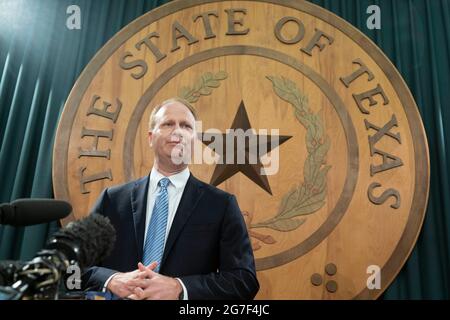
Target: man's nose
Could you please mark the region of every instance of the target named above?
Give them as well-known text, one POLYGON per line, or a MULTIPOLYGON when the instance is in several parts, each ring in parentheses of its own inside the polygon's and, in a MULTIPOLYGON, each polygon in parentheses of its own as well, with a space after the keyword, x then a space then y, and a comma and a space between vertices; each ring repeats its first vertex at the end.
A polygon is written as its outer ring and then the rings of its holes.
POLYGON ((180 125, 178 124, 176 124, 173 129, 172 133, 170 134, 175 135, 177 135, 181 137, 182 135, 182 130, 180 125))

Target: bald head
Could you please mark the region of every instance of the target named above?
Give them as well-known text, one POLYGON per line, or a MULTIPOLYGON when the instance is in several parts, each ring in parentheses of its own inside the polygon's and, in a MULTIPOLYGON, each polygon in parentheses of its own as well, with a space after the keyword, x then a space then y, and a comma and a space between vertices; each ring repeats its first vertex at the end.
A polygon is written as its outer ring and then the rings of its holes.
POLYGON ((158 105, 153 109, 149 119, 149 131, 152 131, 155 127, 158 116, 158 115, 163 107, 165 108, 169 108, 172 106, 177 105, 181 105, 188 109, 195 121, 197 120, 197 116, 195 108, 187 101, 183 99, 175 97, 167 100, 158 105))

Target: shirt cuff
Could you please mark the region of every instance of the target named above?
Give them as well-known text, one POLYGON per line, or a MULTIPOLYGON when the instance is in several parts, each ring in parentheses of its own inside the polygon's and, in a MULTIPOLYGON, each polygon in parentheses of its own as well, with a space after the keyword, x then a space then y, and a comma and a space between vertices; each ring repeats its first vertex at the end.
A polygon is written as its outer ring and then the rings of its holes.
POLYGON ((182 279, 176 278, 174 279, 178 280, 182 287, 183 291, 183 300, 188 300, 188 295, 187 290, 184 284, 181 280, 182 279))
POLYGON ((119 273, 115 273, 111 275, 105 282, 102 289, 102 292, 106 292, 107 288, 107 286, 113 277, 119 273))

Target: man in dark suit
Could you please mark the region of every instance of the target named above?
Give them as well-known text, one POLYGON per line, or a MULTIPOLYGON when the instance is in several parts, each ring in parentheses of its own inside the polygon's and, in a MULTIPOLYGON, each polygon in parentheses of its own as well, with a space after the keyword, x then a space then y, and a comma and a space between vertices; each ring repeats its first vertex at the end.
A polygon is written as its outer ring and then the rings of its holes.
POLYGON ((86 287, 109 290, 119 297, 135 299, 253 299, 259 289, 252 250, 245 224, 235 197, 195 178, 189 171, 187 164, 197 134, 195 129, 196 115, 194 108, 186 101, 178 99, 170 99, 155 107, 150 117, 149 130, 149 143, 154 152, 154 164, 149 176, 118 186, 109 188, 103 191, 92 211, 109 217, 117 232, 117 239, 113 252, 103 265, 91 268, 82 276, 86 287))

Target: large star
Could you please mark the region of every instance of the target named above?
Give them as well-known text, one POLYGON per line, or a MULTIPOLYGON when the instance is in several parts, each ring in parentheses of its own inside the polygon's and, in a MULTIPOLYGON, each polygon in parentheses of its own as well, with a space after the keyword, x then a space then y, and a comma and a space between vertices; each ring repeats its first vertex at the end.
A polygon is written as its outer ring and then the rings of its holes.
POLYGON ((214 172, 211 179, 210 184, 217 186, 239 172, 242 173, 268 193, 272 195, 271 189, 266 174, 261 174, 264 170, 260 157, 282 144, 293 136, 275 136, 267 135, 265 139, 261 139, 262 135, 256 135, 253 133, 247 133, 248 138, 245 139, 245 146, 244 150, 238 148, 237 138, 231 130, 235 130, 242 129, 244 133, 251 128, 250 122, 243 101, 241 102, 230 129, 227 133, 218 135, 212 134, 213 139, 204 140, 206 134, 202 132, 200 138, 207 147, 220 135, 223 142, 222 150, 214 150, 220 158, 220 163, 216 165, 214 172), (234 148, 233 152, 234 160, 232 164, 227 163, 227 149, 226 144, 229 139, 235 140, 233 144, 234 148), (239 150, 244 152, 245 164, 239 164, 237 160, 238 156, 237 154, 239 150), (250 157, 256 159, 256 163, 250 163, 250 157), (261 147, 266 153, 261 154, 261 147))

